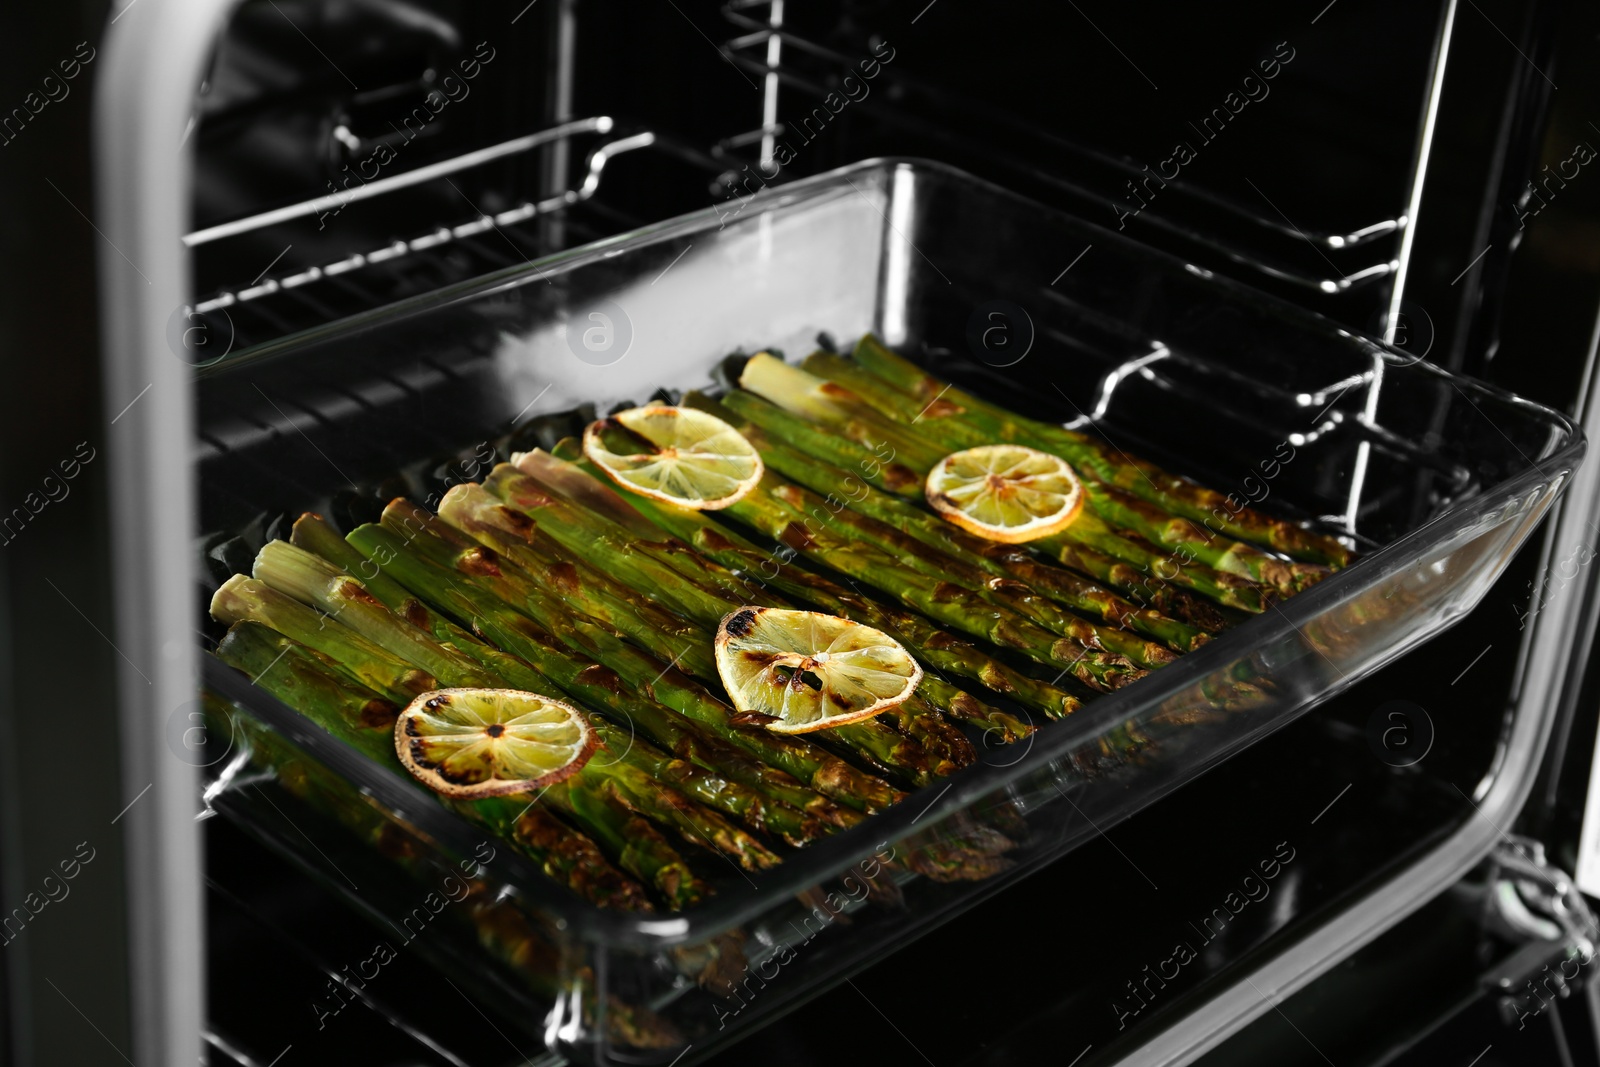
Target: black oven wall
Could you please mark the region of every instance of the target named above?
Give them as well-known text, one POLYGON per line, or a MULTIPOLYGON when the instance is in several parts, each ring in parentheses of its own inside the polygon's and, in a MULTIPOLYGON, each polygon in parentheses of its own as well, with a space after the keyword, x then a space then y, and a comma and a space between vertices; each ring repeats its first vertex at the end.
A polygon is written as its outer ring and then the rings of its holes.
MULTIPOLYGON (((248 1, 219 47, 197 118, 196 231, 316 196, 334 199, 294 221, 195 244, 196 301, 243 346, 872 155, 933 156, 1298 302, 1409 349, 1569 410, 1588 366, 1597 201, 1581 178, 1530 201, 1517 192, 1546 164, 1558 168, 1584 133, 1595 27, 1582 22, 1556 56, 1559 5, 1463 7, 1399 319, 1385 318, 1414 178, 1440 9, 1345 0, 1292 13, 1264 2, 1218 9, 1028 3, 995 8, 956 0, 792 4, 549 0, 514 4, 248 1), (357 199, 370 183, 560 123, 599 116, 615 123, 389 197, 357 199), (578 187, 594 147, 644 129, 660 140, 612 160, 593 199, 427 248, 418 239, 578 187), (1547 122, 1554 77, 1572 101, 1547 122)), ((1050 1056, 1103 1063, 1132 1047, 1127 1030, 1171 1020, 1285 938, 1318 922, 1467 815, 1458 795, 1489 769, 1517 668, 1518 619, 1542 573, 1530 552, 1452 633, 961 922, 901 952, 724 1057, 725 1062, 1017 1062, 1050 1056), (1172 930, 1283 842, 1297 854, 1270 905, 1248 913, 1171 998, 1125 1020, 1117 990, 1168 949, 1172 930), (1422 769, 1397 770, 1373 758, 1367 727, 1373 708, 1396 699, 1426 707, 1443 727, 1422 769), (1040 916, 1025 935, 995 929, 994 912, 1040 916), (1202 848, 1223 827, 1227 849, 1202 848)), ((20 501, 100 423, 93 266, 99 239, 88 219, 87 84, 50 106, 0 153, 9 209, 0 329, 19 397, 0 457, 7 502, 20 501)), ((215 1035, 269 1063, 284 1017, 300 1019, 359 926, 314 884, 214 820, 208 826, 215 1035)), ((1 658, 12 735, 72 677, 86 706, 110 708, 116 652, 86 630, 108 631, 102 486, 91 462, 80 482, 0 555, 9 622, 1 658)), ((3 958, 13 1053, 31 1039, 36 1062, 94 1062, 105 1051, 71 1011, 79 1008, 119 1047, 128 1048, 115 859, 78 880, 74 922, 36 925, 3 958)), ((103 772, 67 793, 51 788, 48 760, 0 761, 0 901, 22 900, 36 874, 86 839, 117 855, 111 819, 140 785, 117 780, 114 717, 94 710, 74 749, 103 772)), ((324 1051, 348 1061, 510 1063, 514 1054, 491 1034, 398 1029, 395 1019, 427 1019, 425 999, 354 1009, 324 1051)), ((36 62, 96 38, 111 12, 99 5, 35 5, 0 37, 9 99, 32 92, 36 62)), ((1549 826, 1572 832, 1574 783, 1584 779, 1593 721, 1568 733, 1570 761, 1549 826)), ((0 733, 0 758, 27 752, 0 733)))

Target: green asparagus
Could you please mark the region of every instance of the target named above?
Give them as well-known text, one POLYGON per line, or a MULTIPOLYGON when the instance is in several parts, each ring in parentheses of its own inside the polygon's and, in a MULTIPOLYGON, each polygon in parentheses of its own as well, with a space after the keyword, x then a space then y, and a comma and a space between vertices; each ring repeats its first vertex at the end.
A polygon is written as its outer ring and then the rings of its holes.
MULTIPOLYGON (((868 371, 924 404, 937 399, 963 410, 954 413, 1002 434, 1022 432, 1087 470, 1104 483, 1128 491, 1176 515, 1216 528, 1232 537, 1273 548, 1293 558, 1337 568, 1349 564, 1350 551, 1336 539, 1247 508, 1234 512, 1229 498, 1146 463, 1126 456, 1093 438, 1056 425, 1020 417, 931 376, 868 333, 856 346, 853 357, 868 371), (1080 458, 1067 454, 1070 447, 1080 458)), ((991 440, 1012 440, 1018 437, 996 436, 991 440)))
MULTIPOLYGON (((621 523, 631 516, 642 518, 738 575, 754 592, 766 584, 821 611, 854 619, 897 637, 928 667, 971 680, 1055 719, 1071 713, 1081 706, 1076 697, 1015 670, 971 644, 935 627, 919 614, 883 605, 812 571, 786 565, 784 561, 699 512, 634 495, 622 498, 581 463, 573 464, 539 451, 519 457, 520 468, 545 486, 621 523)), ((1033 728, 951 686, 934 701, 950 715, 994 733, 1008 743, 1027 735, 1033 728)), ((924 678, 924 686, 947 684, 935 674, 924 678)))
MULTIPOLYGON (((567 551, 588 558, 600 567, 637 585, 647 584, 664 597, 680 605, 682 613, 712 631, 726 614, 745 605, 741 602, 708 591, 649 554, 642 545, 619 529, 607 528, 603 520, 565 501, 532 488, 526 477, 504 463, 494 470, 483 488, 499 495, 497 487, 509 480, 519 480, 527 486, 515 501, 506 500, 533 520, 539 533, 548 535, 567 551)), ((887 771, 900 773, 915 784, 926 784, 935 776, 931 758, 921 745, 878 721, 865 721, 830 729, 831 737, 887 771)))
MULTIPOLYGON (((765 828, 797 846, 825 835, 827 825, 851 825, 856 818, 782 771, 763 764, 655 701, 621 691, 595 662, 573 654, 548 634, 536 641, 529 635, 520 645, 530 658, 527 662, 487 644, 433 611, 349 544, 317 516, 308 515, 295 522, 293 541, 359 577, 366 589, 403 616, 519 688, 537 687, 539 675, 529 668, 530 663, 576 701, 605 710, 622 721, 642 727, 647 735, 682 759, 713 774, 703 778, 676 764, 658 763, 653 774, 757 828, 765 828)), ((641 758, 665 759, 664 754, 641 744, 641 758)))
MULTIPOLYGON (((360 678, 382 674, 424 676, 420 670, 403 671, 405 664, 390 652, 347 629, 344 624, 319 613, 258 580, 236 575, 222 586, 212 600, 212 615, 227 625, 242 621, 260 622, 290 638, 327 654, 360 678), (348 637, 338 634, 345 629, 348 637)), ((689 870, 679 854, 664 844, 645 853, 636 853, 633 857, 647 856, 648 862, 631 865, 624 861, 624 869, 664 893, 668 905, 679 909, 703 897, 707 887, 695 876, 683 877, 681 872, 689 870)), ((581 828, 592 836, 603 836, 604 827, 585 822, 581 828)), ((403 696, 407 690, 386 687, 379 692, 403 696)), ((407 633, 405 643, 413 646, 416 636, 407 633)), ((423 691, 439 688, 436 680, 423 691)), ((365 613, 353 618, 370 618, 365 613)), ((596 808, 603 816, 607 809, 596 808)))
MULTIPOLYGON (((844 537, 877 547, 930 576, 957 583, 992 604, 1015 611, 1059 635, 1069 637, 1088 648, 1097 648, 1123 656, 1138 666, 1151 669, 1166 665, 1176 657, 1170 651, 1128 632, 1094 623, 1065 611, 1057 602, 1036 595, 1033 586, 1012 579, 1005 567, 984 556, 964 551, 955 541, 914 536, 900 525, 870 516, 855 498, 878 492, 864 485, 865 494, 851 494, 846 484, 858 484, 847 473, 829 469, 804 456, 778 455, 773 443, 752 426, 753 441, 771 471, 787 474, 785 468, 806 470, 815 484, 809 489, 790 482, 772 492, 792 508, 829 525, 844 537)), ((949 524, 880 493, 886 503, 881 510, 893 514, 894 506, 903 506, 910 516, 902 519, 913 529, 925 529, 916 519, 927 519, 927 525, 962 533, 949 524)), ((738 416, 702 394, 689 393, 684 401, 736 424, 738 416)), ((1041 565, 1034 568, 1038 572, 1055 570, 1041 565)))
MULTIPOLYGON (((243 672, 257 684, 346 743, 393 770, 401 770, 394 748, 393 722, 400 708, 306 647, 260 624, 244 621, 233 626, 215 651, 218 658, 243 672)), ((561 823, 538 805, 529 805, 515 797, 497 797, 469 801, 439 800, 462 815, 513 842, 548 875, 596 904, 630 910, 651 910, 644 888, 612 866, 592 841, 561 823)))
MULTIPOLYGON (((1185 563, 1191 560, 1265 584, 1286 596, 1307 587, 1328 572, 1321 565, 1289 562, 1264 552, 1249 543, 1222 536, 1179 515, 1168 514, 1163 504, 1139 499, 1138 489, 1158 498, 1168 497, 1142 478, 1116 480, 1124 466, 1110 461, 1107 450, 1083 435, 1057 428, 1053 434, 1037 433, 1038 424, 1009 415, 1003 420, 991 418, 992 406, 971 410, 949 394, 954 387, 930 401, 919 400, 856 363, 829 353, 816 353, 804 362, 805 371, 821 376, 836 388, 829 396, 843 405, 862 404, 893 421, 916 426, 920 434, 953 452, 1005 439, 1061 455, 1083 474, 1092 505, 1107 521, 1132 529, 1176 554, 1185 563), (1135 496, 1125 499, 1116 486, 1126 483, 1135 496)), ((884 364, 886 348, 867 342, 857 348, 884 364)), ((757 372, 773 371, 769 364, 761 364, 757 372)))
MULTIPOLYGON (((895 528, 926 545, 998 578, 1011 578, 1048 595, 1068 607, 1159 640, 1178 651, 1191 651, 1209 640, 1206 632, 1136 605, 1066 569, 1043 564, 1024 549, 979 538, 898 497, 868 484, 865 478, 825 462, 772 437, 728 408, 705 407, 733 424, 757 446, 768 467, 819 494, 840 494, 848 507, 895 528)), ((686 394, 684 403, 700 405, 705 401, 699 394, 686 394)))
MULTIPOLYGON (((809 523, 807 517, 790 509, 762 486, 725 510, 728 514, 792 549, 902 599, 909 606, 951 626, 1026 653, 1044 663, 1068 670, 1089 686, 1111 691, 1145 674, 1119 656, 1089 650, 1002 609, 994 608, 950 583, 942 583, 902 565, 888 555, 855 545, 809 523)), ((485 486, 508 503, 533 515, 550 497, 532 486, 520 487, 517 479, 527 478, 505 464, 496 468, 485 486)))
POLYGON ((530 602, 525 606, 541 608, 541 617, 526 616, 470 579, 483 552, 463 557, 458 569, 443 568, 421 556, 390 529, 368 525, 353 530, 347 539, 370 558, 381 558, 383 569, 441 610, 481 630, 494 643, 525 658, 535 654, 534 644, 547 632, 598 664, 589 678, 600 685, 629 686, 702 725, 771 766, 781 768, 820 793, 862 811, 880 810, 901 798, 903 794, 803 739, 776 735, 764 730, 738 727, 730 721, 733 710, 669 664, 664 665, 604 627, 567 614, 559 605, 530 602))
MULTIPOLYGON (((481 486, 470 483, 454 487, 439 504, 445 522, 511 562, 525 575, 558 571, 564 576, 558 587, 550 590, 573 609, 610 624, 649 648, 648 619, 624 619, 637 606, 614 588, 604 576, 583 563, 553 562, 541 539, 527 536, 527 518, 507 510, 501 502, 481 486)), ((892 713, 899 727, 941 761, 932 772, 940 776, 973 762, 977 755, 961 734, 945 725, 920 697, 914 697, 892 713)), ((682 634, 688 638, 673 657, 681 670, 713 685, 720 681, 711 648, 719 615, 699 625, 690 625, 682 634)), ((880 730, 861 731, 845 729, 844 737, 871 753, 888 737, 886 755, 904 761, 897 738, 880 730)), ((525 596, 528 582, 517 580, 515 570, 501 574, 525 596)), ((416 515, 398 515, 403 521, 416 522, 416 515)), ((734 610, 741 602, 730 602, 727 610, 734 610)))
MULTIPOLYGON (((883 417, 848 390, 763 354, 748 362, 740 383, 771 403, 763 406, 734 390, 723 401, 755 423, 768 427, 780 425, 769 417, 771 405, 814 419, 870 449, 876 441, 923 476, 949 451, 923 439, 918 432, 883 417)), ((1088 546, 1141 569, 1146 575, 1144 582, 1153 590, 1167 583, 1194 590, 1227 606, 1260 613, 1271 603, 1267 589, 1247 579, 1190 562, 1181 565, 1116 533, 1087 507, 1065 531, 1031 545, 1047 553, 1049 545, 1062 540, 1088 546)), ((807 448, 808 441, 790 440, 798 447, 807 448)))

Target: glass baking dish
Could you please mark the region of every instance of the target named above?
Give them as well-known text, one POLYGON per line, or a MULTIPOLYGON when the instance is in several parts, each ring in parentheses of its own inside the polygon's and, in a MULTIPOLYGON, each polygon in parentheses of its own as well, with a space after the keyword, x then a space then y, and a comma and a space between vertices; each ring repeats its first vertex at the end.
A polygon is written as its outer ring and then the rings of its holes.
POLYGON ((569 1059, 606 1064, 690 1062, 1043 866, 1442 630, 1475 605, 1570 477, 1585 447, 1565 416, 1404 357, 1309 313, 933 162, 882 159, 851 166, 219 359, 197 376, 204 549, 214 576, 248 568, 251 552, 303 509, 319 510, 347 530, 400 493, 424 502, 536 439, 540 414, 644 400, 657 389, 710 388, 721 356, 770 348, 803 356, 823 333, 847 343, 868 330, 945 377, 1030 415, 1092 427, 1118 446, 1272 511, 1348 536, 1361 553, 1354 564, 1154 673, 1011 745, 986 745, 980 762, 760 874, 721 877, 714 897, 679 913, 627 914, 586 904, 405 780, 358 754, 209 657, 210 804, 299 859, 369 913, 396 914, 444 892, 430 958, 569 1059), (996 833, 1015 843, 988 878, 953 882, 905 873, 917 862, 996 833), (383 855, 410 875, 359 892, 338 867, 340 854, 383 855))

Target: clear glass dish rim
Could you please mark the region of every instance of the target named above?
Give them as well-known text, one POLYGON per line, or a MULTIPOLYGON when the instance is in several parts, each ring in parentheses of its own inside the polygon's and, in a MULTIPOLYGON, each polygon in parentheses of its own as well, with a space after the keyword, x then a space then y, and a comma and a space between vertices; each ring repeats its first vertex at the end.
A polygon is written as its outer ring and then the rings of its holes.
MULTIPOLYGON (((598 908, 553 882, 528 861, 506 849, 496 860, 497 875, 567 934, 598 945, 647 951, 708 939, 755 919, 775 904, 843 872, 884 845, 914 833, 913 822, 938 819, 1018 781, 1098 736, 1112 725, 1135 718, 1189 687, 1224 663, 1299 631, 1317 616, 1399 571, 1451 532, 1545 483, 1569 476, 1582 460, 1587 443, 1573 420, 1551 408, 1402 355, 1304 308, 1219 275, 1204 278, 1243 299, 1275 305, 1280 314, 1338 334, 1407 373, 1425 373, 1454 386, 1473 402, 1514 408, 1549 427, 1551 439, 1533 464, 1450 507, 1411 532, 1278 605, 1274 612, 1249 619, 1206 645, 1126 688, 1099 697, 1069 718, 1042 725, 1024 757, 1003 767, 981 762, 854 827, 785 857, 782 865, 721 888, 716 896, 681 913, 641 915, 598 908), (932 803, 917 802, 928 790, 938 790, 932 803)), ((209 376, 322 341, 563 273, 677 236, 703 231, 723 221, 713 206, 242 350, 197 368, 197 376, 209 376)), ((409 782, 350 748, 221 662, 206 656, 204 683, 298 745, 302 750, 429 836, 466 854, 485 832, 426 798, 409 782)), ((935 172, 1011 201, 1166 268, 1187 271, 1185 261, 936 161, 882 156, 754 194, 740 227, 776 211, 793 211, 821 196, 854 191, 852 179, 869 172, 935 172)), ((1284 721, 1315 706, 1401 653, 1395 651, 1284 713, 1284 721)), ((1005 873, 971 885, 976 892, 991 892, 1019 876, 1005 873)), ((1212 753, 1212 762, 1245 746, 1235 744, 1212 753)))

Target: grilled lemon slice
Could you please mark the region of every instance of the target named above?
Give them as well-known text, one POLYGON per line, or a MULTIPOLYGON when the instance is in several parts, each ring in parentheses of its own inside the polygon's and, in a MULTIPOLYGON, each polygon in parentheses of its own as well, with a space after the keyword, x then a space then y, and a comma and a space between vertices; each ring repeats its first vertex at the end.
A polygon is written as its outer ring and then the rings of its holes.
POLYGON ((996 444, 960 451, 945 457, 930 471, 925 483, 925 498, 941 517, 976 535, 1001 543, 1021 543, 1058 533, 1072 523, 1083 507, 1085 496, 1082 484, 1070 466, 1058 456, 1013 444, 996 444))
POLYGON ((718 510, 737 502, 760 481, 764 468, 757 451, 737 430, 719 418, 693 408, 664 405, 652 405, 623 411, 589 424, 583 436, 583 453, 621 487, 645 496, 696 510, 718 510))
POLYGON ((922 678, 922 669, 898 642, 876 629, 831 615, 806 611, 745 607, 724 617, 715 638, 715 658, 720 676, 744 723, 760 724, 779 733, 804 733, 869 718, 910 698, 922 678))
POLYGON ((421 694, 399 715, 394 733, 399 759, 415 777, 439 793, 454 797, 477 798, 533 791, 562 780, 581 769, 593 753, 597 740, 579 711, 570 705, 532 692, 484 688, 452 688, 421 694))

